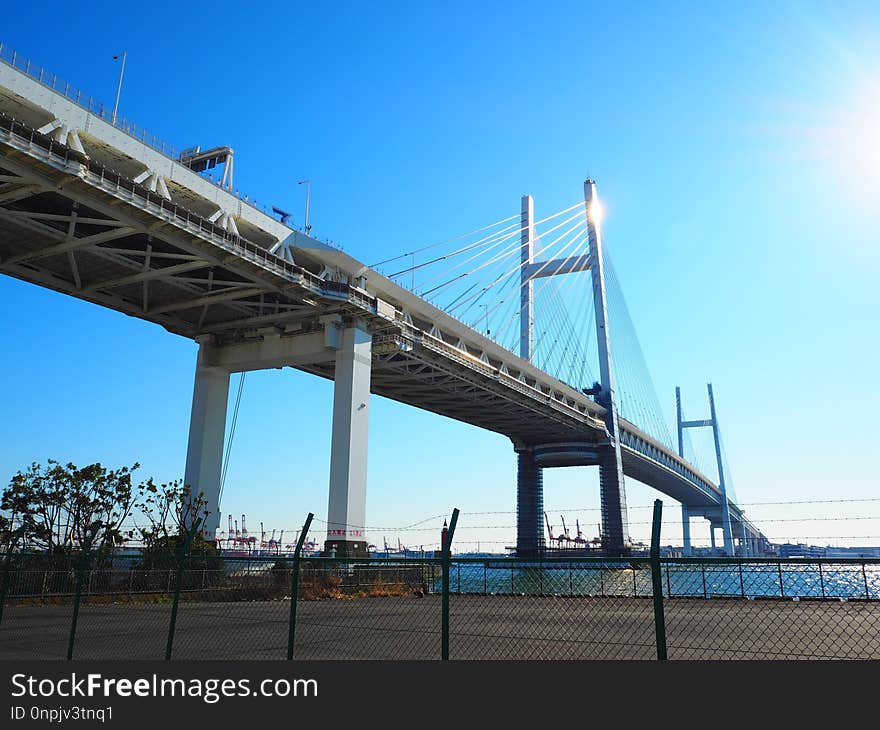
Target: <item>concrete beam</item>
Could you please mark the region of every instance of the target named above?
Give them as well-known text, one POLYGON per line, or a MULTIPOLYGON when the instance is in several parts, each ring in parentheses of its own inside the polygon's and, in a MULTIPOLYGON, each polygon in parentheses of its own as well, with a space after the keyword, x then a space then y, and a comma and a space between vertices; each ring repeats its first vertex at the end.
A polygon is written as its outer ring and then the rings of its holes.
POLYGON ((290 366, 295 367, 314 363, 331 361, 337 358, 337 349, 341 344, 342 337, 335 326, 329 325, 322 331, 286 336, 269 333, 264 335, 261 339, 239 344, 221 346, 203 345, 203 361, 212 367, 223 369, 227 372, 241 372, 290 366))
POLYGON ((590 258, 589 254, 583 254, 581 255, 541 262, 531 263, 523 267, 523 276, 527 279, 532 279, 548 277, 565 274, 581 272, 590 270, 590 258))

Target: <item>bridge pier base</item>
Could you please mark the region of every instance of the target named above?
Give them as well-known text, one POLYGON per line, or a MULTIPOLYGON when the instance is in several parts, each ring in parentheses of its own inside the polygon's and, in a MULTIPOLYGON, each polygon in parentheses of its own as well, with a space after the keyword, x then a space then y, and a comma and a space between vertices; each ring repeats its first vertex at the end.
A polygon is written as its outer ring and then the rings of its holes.
POLYGON ((690 515, 689 508, 683 504, 681 505, 682 519, 683 541, 683 555, 686 557, 691 557, 692 553, 690 526, 690 515))
POLYGON ((612 557, 624 556, 628 554, 628 524, 625 491, 619 445, 609 447, 600 457, 599 470, 600 497, 603 534, 603 548, 606 555, 612 557))
POLYGON ((518 468, 517 473, 517 534, 516 553, 518 557, 541 557, 545 551, 543 516, 543 470, 536 462, 533 448, 517 449, 518 468))
POLYGON ((324 553, 341 557, 364 557, 368 555, 365 529, 368 423, 371 372, 372 338, 370 333, 355 326, 342 330, 340 346, 336 353, 327 534, 324 553))
POLYGON ((715 527, 714 523, 710 521, 710 546, 713 552, 716 548, 715 527))
POLYGON ((191 498, 201 494, 206 501, 205 509, 208 513, 203 525, 204 539, 213 540, 220 523, 219 500, 230 373, 224 369, 210 366, 206 363, 208 345, 201 341, 198 356, 195 377, 184 479, 184 484, 189 486, 191 498))

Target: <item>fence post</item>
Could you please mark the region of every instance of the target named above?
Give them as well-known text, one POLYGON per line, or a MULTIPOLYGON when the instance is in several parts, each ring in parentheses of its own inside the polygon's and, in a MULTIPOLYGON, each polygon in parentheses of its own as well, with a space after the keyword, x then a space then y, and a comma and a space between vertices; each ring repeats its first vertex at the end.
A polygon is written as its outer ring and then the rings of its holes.
POLYGON ((198 518, 193 524, 187 532, 182 543, 179 548, 178 553, 178 562, 174 596, 169 626, 165 655, 165 660, 171 660, 175 629, 185 560, 191 544, 192 540, 202 524, 202 519, 198 518))
POLYGON ((441 553, 442 557, 442 587, 441 608, 442 612, 441 625, 441 660, 445 661, 449 660, 449 587, 451 560, 451 545, 460 511, 456 508, 453 510, 445 543, 442 547, 441 553))
POLYGON ((824 584, 824 580, 821 560, 818 564, 820 582, 820 586, 823 600, 826 598, 826 594, 824 584))
POLYGON ((863 579, 865 591, 865 598, 867 601, 870 597, 868 583, 866 573, 866 565, 863 561, 862 565, 863 579))
POLYGON ((0 626, 2 623, 3 609, 7 592, 8 592, 9 580, 11 569, 11 560, 15 545, 20 537, 23 536, 25 528, 21 527, 10 535, 8 547, 5 558, 2 585, 0 585, 0 626))
POLYGON ((81 547, 80 564, 78 568, 72 617, 67 652, 67 659, 71 661, 73 652, 80 603, 85 570, 89 561, 91 546, 101 526, 99 522, 93 525, 87 534, 81 547))
POLYGON ((287 651, 287 659, 292 661, 293 657, 295 636, 297 603, 299 574, 299 561, 301 552, 314 515, 309 513, 301 531, 294 551, 291 581, 291 588, 288 644, 287 651))
POLYGON ((663 590, 660 557, 660 538, 662 515, 662 501, 657 499, 654 504, 651 545, 650 552, 652 579, 657 656, 658 660, 667 660, 666 633, 663 600, 663 590))

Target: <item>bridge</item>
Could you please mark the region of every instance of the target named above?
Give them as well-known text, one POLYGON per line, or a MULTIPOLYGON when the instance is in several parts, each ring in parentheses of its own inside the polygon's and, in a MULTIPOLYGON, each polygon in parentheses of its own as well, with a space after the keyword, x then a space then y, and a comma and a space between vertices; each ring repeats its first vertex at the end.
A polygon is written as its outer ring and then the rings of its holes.
POLYGON ((602 237, 595 181, 586 180, 582 202, 536 222, 532 197, 522 197, 519 214, 479 231, 477 241, 443 254, 388 275, 282 221, 232 190, 232 148, 177 151, 103 108, 67 83, 0 45, 0 269, 1 273, 151 322, 199 343, 184 481, 209 501, 205 535, 213 537, 220 520, 219 502, 230 373, 291 366, 334 381, 327 546, 342 555, 365 555, 368 420, 371 392, 507 436, 517 456, 517 552, 522 555, 544 554, 542 469, 582 465, 599 467, 603 545, 608 554, 626 554, 629 544, 624 478, 634 478, 681 502, 685 552, 690 553, 690 518, 702 517, 722 531, 725 554, 759 555, 769 543, 736 503, 726 481, 713 394, 709 386, 710 417, 684 420, 679 404, 677 445, 655 428, 620 407, 622 391, 617 389, 609 297, 609 263, 602 237), (589 301, 599 375, 593 383, 576 382, 571 369, 536 364, 539 283, 585 278, 589 301), (453 314, 463 301, 484 309, 486 322, 501 282, 515 291, 516 341, 512 347, 453 314), (684 454, 688 430, 699 426, 713 429, 718 477, 711 479, 684 454), (444 265, 445 283, 420 294, 404 285, 405 277, 444 265), (478 279, 499 263, 498 245, 513 240, 514 268, 486 282, 478 279), (552 231, 569 224, 576 234, 565 254, 550 258, 552 231), (434 288, 455 294, 455 304, 439 305, 434 288), (219 182, 206 177, 206 169, 225 166, 219 182), (538 229, 549 221, 551 234, 538 229))

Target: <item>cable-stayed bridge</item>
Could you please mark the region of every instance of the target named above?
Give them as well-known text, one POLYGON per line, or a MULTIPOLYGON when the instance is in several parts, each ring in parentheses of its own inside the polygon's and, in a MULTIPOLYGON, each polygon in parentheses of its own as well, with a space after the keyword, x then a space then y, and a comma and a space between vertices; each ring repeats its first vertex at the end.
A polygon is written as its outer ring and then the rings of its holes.
POLYGON ((690 550, 690 517, 703 517, 722 530, 725 553, 761 554, 767 541, 737 506, 723 453, 711 388, 709 417, 686 421, 678 408, 676 441, 665 423, 602 235, 595 182, 586 180, 582 200, 537 220, 531 196, 524 196, 516 214, 443 243, 422 247, 372 266, 288 226, 232 190, 232 149, 175 151, 124 120, 117 120, 76 89, 0 46, 0 272, 147 320, 199 343, 184 481, 209 500, 208 535, 218 528, 230 373, 289 366, 335 380, 327 545, 340 555, 365 554, 368 414, 370 392, 503 434, 511 439, 518 460, 517 549, 524 556, 544 553, 542 469, 580 465, 599 466, 603 545, 609 554, 626 553, 629 543, 624 479, 631 476, 682 503, 685 550, 690 550), (715 477, 706 476, 689 441, 689 430, 705 426, 713 428, 715 477), (204 174, 215 167, 224 169, 217 183, 204 174))

